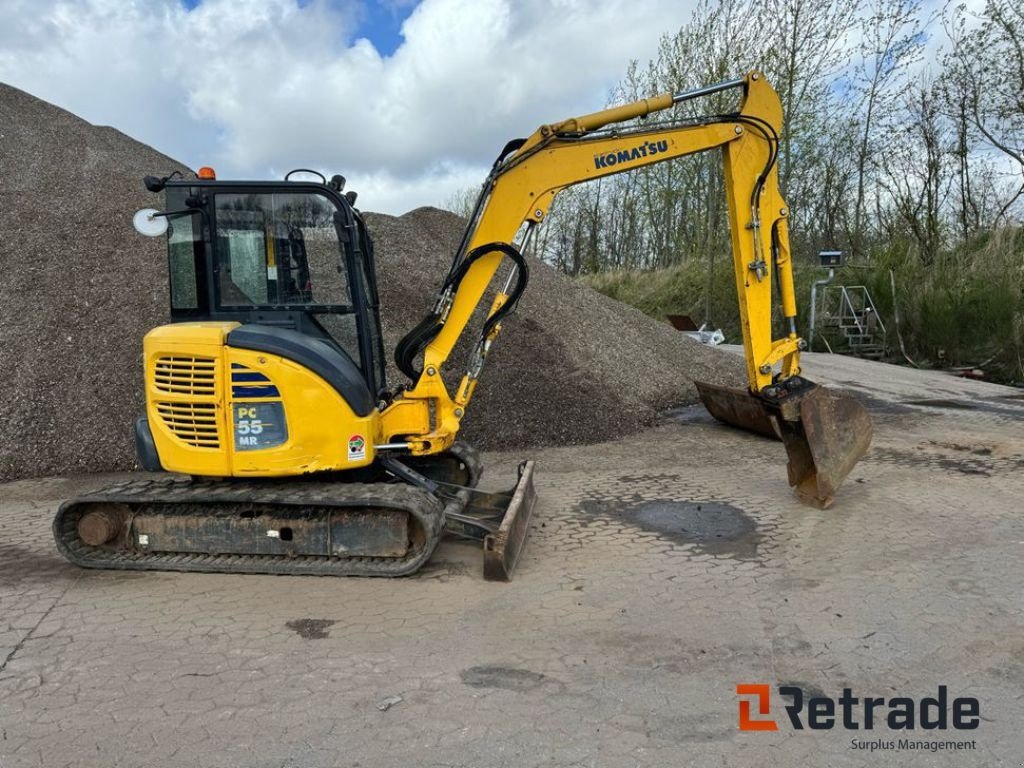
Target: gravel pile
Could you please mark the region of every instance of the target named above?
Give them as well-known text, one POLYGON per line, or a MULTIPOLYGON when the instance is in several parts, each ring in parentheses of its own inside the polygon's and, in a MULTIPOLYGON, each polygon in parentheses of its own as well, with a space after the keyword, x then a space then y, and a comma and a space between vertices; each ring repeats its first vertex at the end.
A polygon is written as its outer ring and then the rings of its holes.
MULTIPOLYGON (((94 126, 67 112, 0 83, 0 320, 0 480, 60 473, 129 469, 135 464, 131 425, 142 410, 141 338, 149 328, 166 321, 168 304, 165 247, 162 239, 141 238, 133 229, 130 216, 139 208, 161 204, 142 187, 141 176, 185 169, 182 165, 111 128, 94 126)), ((535 263, 530 287, 491 355, 463 427, 463 436, 483 449, 516 449, 542 445, 596 442, 630 432, 650 423, 664 406, 695 401, 694 377, 721 383, 741 383, 744 377, 737 357, 699 346, 674 330, 535 263)), ((368 214, 368 223, 376 241, 387 350, 428 311, 463 229, 463 221, 450 213, 424 207, 401 217, 368 214)), ((447 367, 453 381, 459 378, 471 344, 466 340, 447 367)), ((391 367, 392 384, 402 381, 391 367)))
POLYGON ((0 83, 0 323, 0 479, 51 474, 131 468, 135 460, 131 426, 142 407, 141 337, 148 328, 166 321, 168 304, 165 247, 161 241, 138 236, 130 217, 138 208, 159 205, 158 198, 146 191, 141 182, 143 174, 166 173, 184 166, 111 128, 93 126, 68 112, 0 83))

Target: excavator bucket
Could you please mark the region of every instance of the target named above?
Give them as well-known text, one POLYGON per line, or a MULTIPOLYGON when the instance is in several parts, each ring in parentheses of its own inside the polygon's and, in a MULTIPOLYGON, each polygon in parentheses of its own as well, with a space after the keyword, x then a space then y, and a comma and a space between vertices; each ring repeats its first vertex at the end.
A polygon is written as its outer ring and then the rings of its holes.
POLYGON ((700 397, 710 414, 716 419, 727 424, 774 439, 781 439, 775 428, 772 420, 760 400, 750 395, 748 391, 698 381, 694 381, 700 397))
POLYGON ((789 483, 800 498, 823 509, 831 505, 835 492, 869 447, 872 435, 872 422, 865 408, 852 397, 835 395, 824 388, 798 377, 792 378, 766 389, 763 394, 753 395, 746 391, 698 383, 698 388, 705 406, 716 419, 740 428, 782 440, 787 451, 789 483))

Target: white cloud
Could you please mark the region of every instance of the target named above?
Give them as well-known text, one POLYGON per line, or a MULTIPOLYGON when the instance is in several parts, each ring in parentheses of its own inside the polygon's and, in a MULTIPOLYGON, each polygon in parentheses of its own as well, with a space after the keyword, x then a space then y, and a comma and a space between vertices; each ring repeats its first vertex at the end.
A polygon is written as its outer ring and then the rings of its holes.
POLYGON ((347 176, 365 209, 398 213, 417 205, 442 203, 456 188, 477 184, 507 139, 527 134, 540 124, 601 107, 631 58, 647 61, 655 52, 659 35, 679 29, 691 13, 692 0, 422 0, 401 27, 405 41, 391 57, 381 57, 369 41, 358 37, 359 5, 316 0, 300 8, 296 0, 207 0, 190 12, 175 0, 8 0, 0 9, 0 78, 99 124, 110 124, 195 167, 210 164, 224 177, 268 178, 294 166, 312 167, 347 176))

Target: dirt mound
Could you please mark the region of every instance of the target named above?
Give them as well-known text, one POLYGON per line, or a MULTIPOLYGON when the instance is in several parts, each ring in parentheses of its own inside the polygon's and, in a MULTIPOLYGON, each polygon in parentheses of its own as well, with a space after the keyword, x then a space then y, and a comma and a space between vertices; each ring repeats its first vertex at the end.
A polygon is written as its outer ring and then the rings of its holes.
POLYGON ((143 175, 185 168, 169 158, 111 128, 94 126, 68 112, 0 83, 0 333, 0 479, 59 473, 129 468, 133 465, 132 424, 142 409, 141 338, 145 330, 166 320, 168 303, 165 245, 137 235, 130 220, 135 210, 158 203, 140 182, 143 175))
MULTIPOLYGON (((0 84, 0 303, 0 387, 5 394, 0 409, 0 480, 59 473, 128 469, 135 463, 131 424, 142 409, 141 338, 149 328, 166 321, 168 303, 165 246, 161 239, 142 238, 133 229, 130 216, 139 208, 160 203, 142 187, 141 176, 185 169, 182 165, 111 128, 98 127, 16 89, 0 84)), ((739 359, 695 344, 672 329, 535 263, 530 287, 490 357, 464 425, 464 436, 482 448, 520 448, 549 444, 595 442, 633 431, 652 420, 662 406, 694 400, 693 377, 724 383, 743 381, 739 359)), ((376 243, 388 357, 398 339, 427 312, 463 229, 462 219, 440 210, 423 208, 400 217, 367 215, 376 243)), ((447 372, 457 381, 469 350, 469 342, 458 348, 447 372)), ((401 381, 392 367, 392 382, 401 381)))

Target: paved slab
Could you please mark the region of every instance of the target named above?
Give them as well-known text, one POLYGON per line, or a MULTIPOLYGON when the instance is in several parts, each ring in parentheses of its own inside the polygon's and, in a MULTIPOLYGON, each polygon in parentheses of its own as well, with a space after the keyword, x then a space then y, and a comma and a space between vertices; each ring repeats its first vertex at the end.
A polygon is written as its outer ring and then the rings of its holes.
MULTIPOLYGON (((509 766, 1012 765, 1021 763, 1024 668, 1024 471, 1024 399, 1019 391, 883 365, 809 355, 808 374, 864 397, 876 420, 876 445, 827 512, 801 506, 789 495, 782 446, 714 424, 699 408, 681 411, 663 425, 615 443, 536 452, 540 498, 527 552, 511 585, 482 582, 478 552, 468 544, 447 541, 420 575, 400 581, 82 571, 60 560, 50 540, 49 523, 59 500, 110 480, 98 477, 29 481, 0 486, 0 766, 509 766), (892 731, 793 731, 775 699, 778 732, 747 733, 737 730, 737 683, 793 684, 837 697, 845 686, 862 696, 933 696, 938 686, 980 699, 982 723, 975 732, 910 731, 913 740, 974 740, 975 749, 946 752, 853 749, 851 741, 896 740, 892 731)), ((486 481, 496 486, 511 479, 518 456, 491 454, 486 481)))

